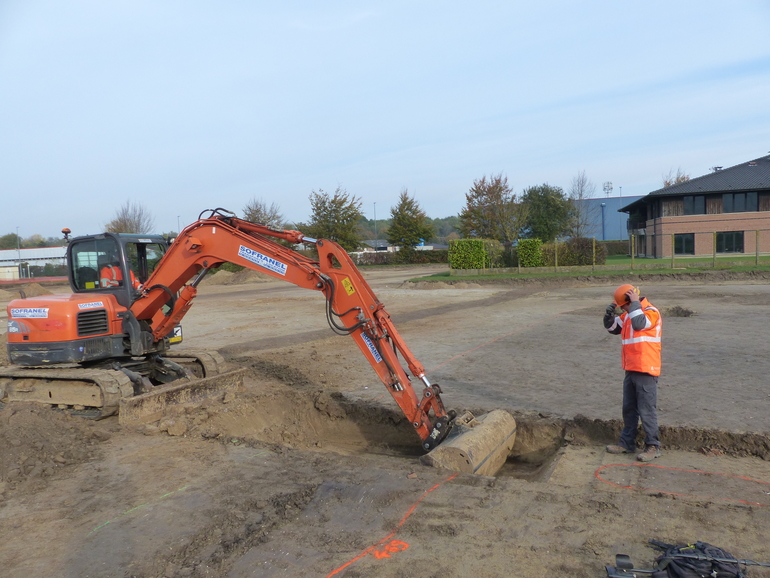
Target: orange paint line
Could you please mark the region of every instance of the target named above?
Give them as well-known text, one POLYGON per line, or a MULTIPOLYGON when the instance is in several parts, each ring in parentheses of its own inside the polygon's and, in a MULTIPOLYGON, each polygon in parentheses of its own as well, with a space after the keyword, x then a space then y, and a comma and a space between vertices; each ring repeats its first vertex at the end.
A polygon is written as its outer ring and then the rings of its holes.
POLYGON ((717 496, 690 494, 660 490, 653 488, 649 488, 630 486, 625 486, 602 478, 600 474, 603 469, 614 467, 648 467, 690 473, 729 477, 762 484, 770 485, 770 482, 753 479, 748 477, 722 473, 699 470, 677 468, 665 466, 636 462, 632 464, 609 464, 599 467, 595 472, 595 477, 599 480, 609 485, 625 489, 657 492, 663 494, 685 497, 704 498, 711 498, 721 500, 765 507, 770 505, 768 504, 730 498, 725 498, 717 496))
POLYGON ((570 311, 564 311, 549 317, 529 324, 525 326, 500 336, 492 340, 454 356, 442 363, 429 370, 431 372, 459 358, 482 348, 504 338, 520 332, 524 330, 553 319, 570 311))
POLYGON ((443 484, 450 481, 460 474, 455 473, 443 481, 438 483, 424 492, 420 498, 411 506, 392 532, 375 544, 366 549, 360 554, 338 568, 332 571, 326 578, 330 578, 354 563, 359 560, 365 557, 375 549, 392 538, 414 512, 419 504, 423 501, 428 494, 437 489, 443 484))

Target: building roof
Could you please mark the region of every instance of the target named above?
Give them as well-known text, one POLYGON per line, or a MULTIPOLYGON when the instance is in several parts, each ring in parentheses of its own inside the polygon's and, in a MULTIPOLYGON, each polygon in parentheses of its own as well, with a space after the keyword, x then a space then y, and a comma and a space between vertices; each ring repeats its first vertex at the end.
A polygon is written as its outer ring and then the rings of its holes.
POLYGON ((623 207, 620 211, 627 212, 634 206, 647 200, 651 197, 664 196, 678 196, 736 191, 753 191, 770 189, 770 156, 764 156, 754 160, 745 162, 726 169, 719 168, 708 174, 677 184, 659 189, 650 193, 641 199, 623 207))
POLYGON ((16 249, 0 250, 0 263, 5 264, 12 263, 17 264, 20 256, 21 262, 61 260, 65 258, 67 246, 59 247, 27 248, 16 249))

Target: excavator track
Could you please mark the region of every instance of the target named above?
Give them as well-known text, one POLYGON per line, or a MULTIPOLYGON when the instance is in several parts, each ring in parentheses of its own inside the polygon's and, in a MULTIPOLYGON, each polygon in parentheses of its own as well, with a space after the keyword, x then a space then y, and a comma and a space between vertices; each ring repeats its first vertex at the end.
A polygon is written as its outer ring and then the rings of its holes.
POLYGON ((182 350, 166 351, 163 355, 163 357, 171 360, 192 372, 195 377, 201 378, 215 376, 228 370, 227 364, 223 357, 216 351, 182 350))
MULTIPOLYGON (((76 415, 92 419, 100 419, 119 413, 121 406, 125 409, 126 401, 138 397, 159 397, 168 398, 171 391, 175 391, 176 397, 181 399, 179 391, 186 389, 198 389, 206 383, 209 391, 217 390, 215 377, 227 370, 227 365, 223 357, 216 351, 175 351, 166 353, 164 357, 185 368, 193 379, 182 379, 157 387, 153 393, 143 396, 136 396, 135 384, 126 373, 117 369, 85 368, 77 366, 52 368, 38 367, 25 368, 16 366, 0 367, 0 404, 25 401, 45 404, 57 409, 68 410, 76 415)), ((228 387, 230 381, 224 380, 228 387)))
POLYGON ((120 399, 134 395, 134 387, 129 377, 120 371, 108 369, 60 368, 29 368, 7 367, 0 369, 0 401, 6 403, 25 401, 41 403, 63 409, 71 409, 89 418, 99 419, 113 415, 118 412, 120 399))

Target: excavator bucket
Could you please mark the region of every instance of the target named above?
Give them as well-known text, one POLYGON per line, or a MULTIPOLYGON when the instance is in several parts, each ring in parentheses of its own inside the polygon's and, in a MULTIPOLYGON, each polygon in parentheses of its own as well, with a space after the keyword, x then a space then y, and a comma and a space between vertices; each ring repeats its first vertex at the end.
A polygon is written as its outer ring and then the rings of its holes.
POLYGON ((426 465, 467 473, 493 476, 503 466, 513 447, 516 435, 516 421, 508 412, 501 410, 494 410, 477 418, 468 412, 455 419, 455 425, 445 440, 437 447, 427 454, 421 457, 421 462, 426 465))

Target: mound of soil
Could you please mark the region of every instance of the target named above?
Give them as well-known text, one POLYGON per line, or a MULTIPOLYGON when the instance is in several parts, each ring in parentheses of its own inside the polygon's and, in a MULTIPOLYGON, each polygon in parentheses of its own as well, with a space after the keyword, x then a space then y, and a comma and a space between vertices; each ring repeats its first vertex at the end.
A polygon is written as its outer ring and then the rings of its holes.
POLYGON ((54 293, 41 285, 37 283, 30 283, 32 284, 25 285, 20 288, 19 291, 23 291, 26 297, 35 297, 45 295, 51 295, 54 293))
POLYGON ((33 490, 44 487, 48 479, 56 476, 66 467, 101 457, 98 444, 109 439, 110 434, 103 430, 94 428, 94 423, 38 404, 18 402, 8 406, 0 403, 0 498, 6 491, 31 484, 33 490))
POLYGON ((431 290, 440 289, 474 289, 481 288, 480 284, 473 282, 466 282, 462 281, 454 282, 442 282, 444 281, 432 282, 419 281, 417 282, 406 282, 403 284, 403 288, 408 289, 427 289, 431 290))
MULTIPOLYGON (((500 278, 489 277, 482 279, 474 279, 473 283, 479 285, 502 285, 520 287, 572 288, 579 287, 617 285, 630 282, 636 285, 681 284, 689 285, 743 281, 747 283, 766 283, 770 278, 770 271, 727 271, 718 269, 710 271, 689 272, 680 270, 663 273, 646 273, 638 271, 630 271, 616 274, 600 275, 581 275, 562 277, 544 277, 522 278, 501 275, 500 278)), ((418 281, 404 281, 404 288, 435 288, 439 285, 460 285, 469 283, 461 276, 435 281, 426 279, 418 281)))
POLYGON ((262 283, 272 280, 271 276, 252 270, 245 269, 236 273, 224 270, 220 270, 216 274, 205 277, 200 285, 237 285, 255 283, 262 283))

